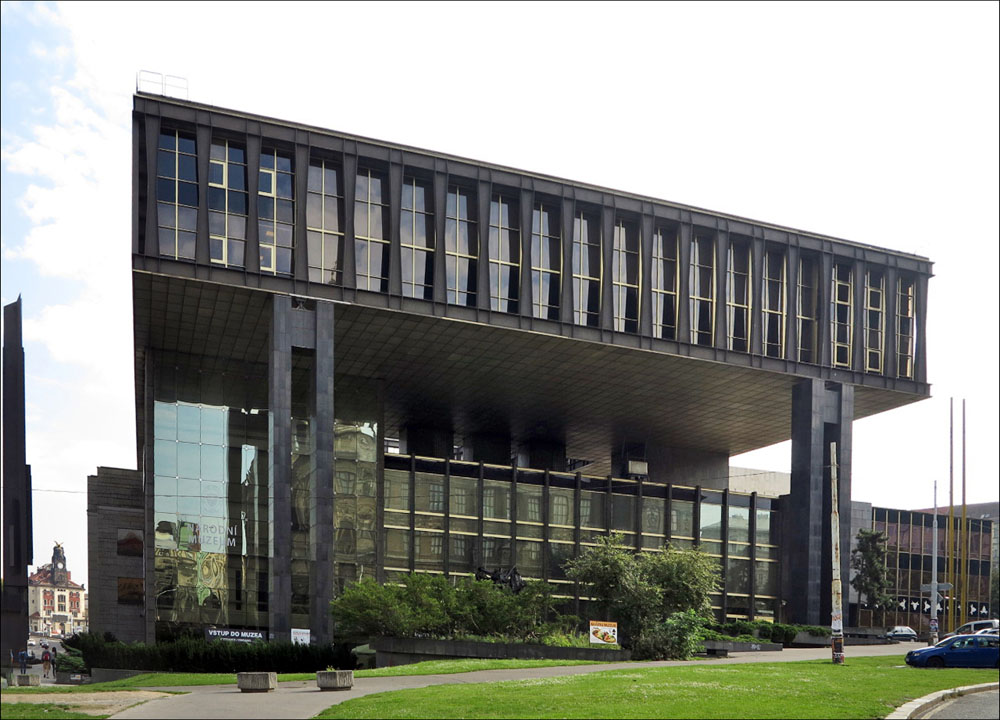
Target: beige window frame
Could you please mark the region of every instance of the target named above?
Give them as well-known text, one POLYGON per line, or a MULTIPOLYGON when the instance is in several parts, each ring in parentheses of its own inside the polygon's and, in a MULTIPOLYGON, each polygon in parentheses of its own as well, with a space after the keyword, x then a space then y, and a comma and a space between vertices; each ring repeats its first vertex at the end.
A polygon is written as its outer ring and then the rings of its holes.
POLYGON ((478 265, 479 243, 474 212, 475 194, 467 188, 453 184, 448 189, 448 198, 446 208, 446 264, 447 300, 449 304, 471 307, 476 307, 478 294, 478 265), (460 274, 458 270, 463 261, 468 263, 468 277, 471 277, 473 290, 460 288, 458 281, 460 274), (468 243, 468 251, 464 253, 457 243, 463 226, 467 229, 468 243), (462 214, 462 197, 466 200, 466 216, 462 214), (450 206, 454 197, 454 213, 450 206), (464 297, 465 302, 459 302, 464 297))
POLYGON ((763 266, 762 309, 763 352, 766 357, 785 358, 785 332, 787 297, 786 273, 787 269, 787 254, 776 247, 766 247, 763 266), (771 339, 776 336, 777 344, 771 339))
POLYGON ((624 219, 618 218, 615 224, 613 242, 613 263, 612 267, 614 299, 613 299, 614 329, 619 332, 637 333, 639 329, 639 322, 641 315, 641 297, 639 289, 641 284, 642 271, 641 254, 641 236, 638 224, 633 222, 626 223, 624 219), (635 249, 630 251, 628 243, 630 233, 634 233, 635 249), (634 282, 629 280, 630 263, 635 265, 634 282), (634 312, 629 313, 629 295, 634 296, 634 312))
POLYGON ((677 229, 660 226, 653 233, 651 286, 653 293, 653 333, 655 337, 670 340, 677 340, 678 287, 679 283, 678 238, 677 229), (668 298, 672 307, 671 317, 665 317, 663 305, 668 298))
POLYGON ((884 369, 885 302, 885 278, 884 271, 876 269, 868 269, 866 273, 865 300, 865 372, 882 373, 884 369))
POLYGON ((344 201, 342 189, 337 186, 343 182, 343 169, 340 164, 319 158, 312 158, 307 172, 312 173, 314 168, 318 170, 320 178, 319 190, 311 190, 307 184, 307 211, 306 216, 308 271, 310 281, 328 284, 336 284, 342 282, 344 239, 343 225, 345 220, 343 205, 344 201), (309 223, 311 205, 319 202, 319 223, 309 223), (328 218, 327 207, 327 199, 331 197, 336 205, 337 218, 328 218), (328 187, 328 169, 337 173, 333 188, 328 187))
POLYGON ((408 175, 403 182, 403 198, 401 202, 401 243, 401 265, 405 266, 402 273, 402 292, 404 296, 422 299, 433 299, 434 263, 433 258, 436 247, 433 219, 433 192, 431 184, 408 175), (430 261, 431 273, 424 276, 424 282, 416 282, 419 261, 423 261, 426 268, 428 258, 430 261), (417 243, 418 231, 422 224, 425 235, 423 244, 417 243), (419 207, 417 201, 418 189, 423 191, 424 201, 419 207), (410 242, 405 242, 404 237, 408 234, 410 242), (409 204, 405 201, 408 194, 409 204))
POLYGON ((819 277, 819 264, 817 258, 800 256, 798 269, 796 301, 797 341, 797 361, 818 364, 818 337, 819 277))
POLYGON ((716 260, 716 244, 712 235, 697 231, 691 241, 691 256, 689 266, 689 296, 690 342, 696 345, 712 346, 714 344, 716 288, 715 274, 716 260), (700 327, 699 318, 703 317, 707 309, 707 327, 700 327))
POLYGON ((853 268, 849 262, 833 262, 831 282, 831 316, 830 320, 831 340, 831 363, 833 367, 852 368, 854 309, 854 281, 853 268))
POLYGON ((510 276, 517 284, 519 295, 520 285, 521 248, 519 227, 509 224, 504 224, 504 208, 509 222, 515 206, 509 199, 498 193, 494 193, 491 198, 489 238, 490 286, 491 310, 517 313, 519 306, 519 297, 502 294, 501 279, 503 269, 507 267, 510 276), (504 242, 505 234, 508 239, 514 236, 517 249, 517 258, 511 258, 510 243, 504 242))
POLYGON ((290 154, 271 148, 261 149, 261 158, 268 156, 272 157, 274 167, 269 168, 263 167, 263 160, 259 168, 258 185, 258 198, 267 198, 272 200, 274 204, 273 218, 262 218, 258 212, 260 260, 260 271, 273 274, 294 274, 294 230, 295 224, 294 159, 290 154), (291 198, 278 195, 279 178, 284 175, 291 175, 291 198), (291 203, 292 222, 279 220, 279 205, 283 200, 291 203), (279 250, 289 250, 289 270, 277 270, 279 250), (286 231, 291 234, 290 244, 286 245, 279 242, 279 231, 286 231), (260 176, 269 176, 270 190, 260 190, 260 176), (290 171, 278 170, 278 158, 289 160, 290 171), (270 262, 266 262, 263 253, 264 248, 270 249, 270 262), (269 234, 271 239, 266 239, 269 234))
POLYGON ((574 324, 583 326, 598 327, 600 323, 603 268, 603 242, 600 215, 581 210, 574 215, 572 254, 573 314, 574 324), (596 276, 593 267, 584 268, 584 258, 589 259, 589 248, 597 247, 598 266, 596 276), (591 283, 596 283, 597 291, 597 310, 590 308, 587 289, 592 287, 591 283), (592 240, 591 232, 595 228, 597 232, 596 241, 592 240))
POLYGON ((561 220, 558 204, 553 210, 549 204, 535 201, 532 213, 532 244, 531 249, 532 291, 532 311, 535 318, 558 320, 560 312, 562 265, 561 220), (548 295, 544 300, 540 297, 541 279, 548 278, 549 284, 555 283, 556 287, 555 295, 557 302, 551 306, 548 302, 548 295), (554 259, 550 254, 551 241, 555 241, 555 246, 559 249, 554 259), (558 234, 552 235, 552 223, 553 219, 558 229, 558 234), (548 226, 542 221, 548 219, 548 226))
POLYGON ((355 196, 355 218, 360 207, 364 207, 365 225, 361 229, 355 221, 354 234, 356 248, 359 241, 365 243, 363 273, 358 271, 363 268, 356 255, 355 259, 356 283, 358 289, 379 291, 388 275, 371 276, 371 268, 372 242, 385 246, 391 244, 388 236, 389 228, 383 227, 380 236, 372 235, 371 215, 373 211, 380 213, 383 219, 387 216, 385 210, 389 203, 372 201, 371 184, 372 178, 377 178, 382 186, 382 197, 383 201, 388 190, 385 176, 381 173, 366 167, 358 167, 356 174, 355 183, 357 178, 363 176, 367 178, 366 186, 368 190, 367 195, 363 198, 355 196))
POLYGON ((913 379, 914 375, 914 360, 916 337, 915 281, 909 277, 898 277, 897 282, 896 322, 897 372, 898 378, 913 379))
POLYGON ((727 346, 730 351, 751 352, 752 282, 752 268, 753 262, 752 241, 732 238, 728 250, 727 277, 727 346), (734 328, 742 318, 743 334, 737 335, 734 328), (742 251, 745 251, 745 264, 737 268, 737 263, 743 260, 742 251), (743 280, 741 292, 738 285, 741 278, 743 280))

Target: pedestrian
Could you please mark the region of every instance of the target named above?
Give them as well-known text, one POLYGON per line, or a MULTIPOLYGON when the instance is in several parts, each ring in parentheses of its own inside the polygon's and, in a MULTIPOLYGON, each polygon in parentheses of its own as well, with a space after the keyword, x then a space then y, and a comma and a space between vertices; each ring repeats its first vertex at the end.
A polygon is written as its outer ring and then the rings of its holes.
POLYGON ((43 677, 48 678, 51 666, 51 656, 50 651, 46 649, 42 656, 43 672, 43 677))
POLYGON ((18 659, 20 666, 21 674, 23 675, 27 674, 27 651, 23 648, 18 654, 18 659))

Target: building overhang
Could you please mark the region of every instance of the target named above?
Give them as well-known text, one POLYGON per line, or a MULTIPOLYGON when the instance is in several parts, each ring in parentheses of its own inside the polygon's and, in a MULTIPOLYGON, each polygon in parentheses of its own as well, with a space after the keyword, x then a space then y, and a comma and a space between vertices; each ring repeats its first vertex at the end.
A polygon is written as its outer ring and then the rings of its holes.
MULTIPOLYGON (((401 424, 414 422, 452 430, 458 435, 473 433, 509 433, 513 441, 540 436, 565 442, 568 457, 592 461, 587 473, 610 473, 610 449, 625 441, 735 455, 790 438, 792 386, 802 378, 817 378, 854 385, 856 420, 929 397, 927 384, 629 335, 553 325, 552 333, 518 327, 518 317, 493 314, 487 325, 469 309, 353 291, 317 299, 335 303, 335 370, 339 382, 348 377, 372 378, 384 382, 385 434, 397 438, 401 424)), ((138 449, 143 449, 146 349, 199 355, 220 361, 267 364, 272 294, 302 296, 293 281, 270 277, 270 286, 247 288, 242 274, 134 256, 133 277, 138 449)))

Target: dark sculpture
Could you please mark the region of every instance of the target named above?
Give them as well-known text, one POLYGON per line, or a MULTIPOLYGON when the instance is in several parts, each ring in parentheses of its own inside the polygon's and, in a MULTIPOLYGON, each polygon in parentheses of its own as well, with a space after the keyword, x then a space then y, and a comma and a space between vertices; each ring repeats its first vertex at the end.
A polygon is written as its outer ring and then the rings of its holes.
POLYGON ((515 567, 513 567, 508 571, 499 568, 491 572, 480 566, 477 570, 475 576, 476 580, 491 580, 495 585, 507 587, 514 593, 518 593, 527 585, 515 567))

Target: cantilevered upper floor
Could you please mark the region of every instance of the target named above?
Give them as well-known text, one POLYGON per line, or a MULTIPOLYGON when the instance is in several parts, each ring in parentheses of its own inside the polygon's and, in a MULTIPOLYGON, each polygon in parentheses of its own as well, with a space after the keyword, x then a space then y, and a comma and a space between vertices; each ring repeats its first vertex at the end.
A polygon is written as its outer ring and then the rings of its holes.
POLYGON ((676 445, 685 429, 697 429, 698 445, 717 452, 737 453, 788 438, 790 383, 804 376, 855 385, 857 418, 927 397, 925 329, 929 259, 628 193, 177 99, 139 94, 134 97, 132 246, 135 289, 136 347, 206 352, 206 341, 227 337, 212 353, 266 362, 266 296, 337 302, 337 372, 379 377, 395 387, 385 411, 389 425, 421 412, 449 415, 447 423, 471 431, 499 420, 515 433, 541 421, 569 427, 571 418, 597 418, 582 436, 603 442, 636 431, 676 445), (461 404, 474 391, 482 401, 461 404))

